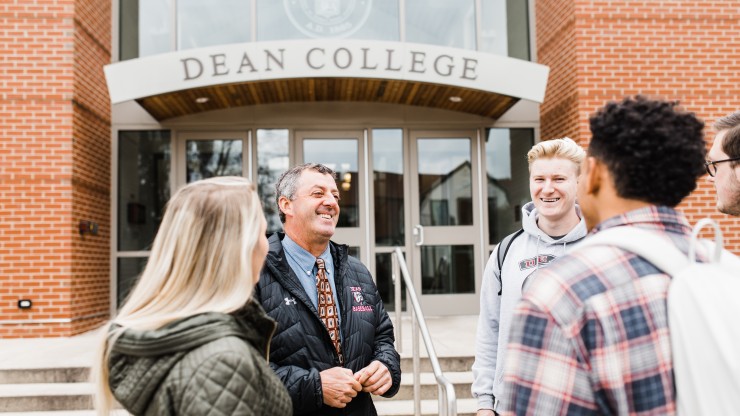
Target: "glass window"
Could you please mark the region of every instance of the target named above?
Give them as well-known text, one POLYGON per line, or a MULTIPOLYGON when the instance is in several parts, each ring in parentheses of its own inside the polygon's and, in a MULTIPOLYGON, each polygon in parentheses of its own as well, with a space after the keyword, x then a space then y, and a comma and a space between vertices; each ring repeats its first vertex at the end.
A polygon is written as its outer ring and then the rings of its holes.
POLYGON ((476 49, 475 0, 406 0, 406 9, 405 13, 406 23, 406 41, 467 49, 476 49))
MULTIPOLYGON (((172 40, 172 0, 147 0, 138 2, 138 54, 134 57, 142 57, 171 51, 173 47, 172 40)), ((132 0, 124 0, 125 3, 132 0)))
POLYGON ((495 245, 504 237, 520 228, 522 219, 521 208, 531 200, 529 189, 529 173, 526 155, 534 144, 534 129, 487 129, 486 142, 487 186, 489 243, 495 245))
POLYGON ((422 226, 440 226, 473 225, 471 150, 470 139, 465 138, 418 139, 418 157, 419 205, 422 226))
MULTIPOLYGON (((479 48, 480 51, 491 53, 499 55, 508 56, 507 16, 507 0, 490 0, 481 2, 481 25, 480 36, 481 44, 479 48)), ((516 0, 523 3, 525 0, 516 0)))
POLYGON ((507 0, 506 10, 507 14, 508 50, 508 56, 524 60, 530 60, 529 27, 528 2, 523 0, 507 0))
POLYGON ((422 279, 422 294, 444 294, 475 293, 473 245, 452 245, 450 246, 421 246, 422 279))
POLYGON ((287 129, 257 129, 257 181, 258 193, 262 202, 263 208, 267 221, 267 230, 268 234, 283 230, 276 202, 276 196, 275 185, 280 175, 289 168, 289 133, 287 129))
POLYGON ((398 0, 372 1, 363 0, 349 1, 329 0, 317 1, 295 0, 284 1, 266 0, 257 0, 257 41, 311 38, 346 38, 380 40, 399 40, 399 9, 398 0))
POLYGON ((349 255, 358 259, 360 258, 360 247, 355 246, 352 246, 348 247, 348 255, 349 255))
POLYGON ((148 0, 141 2, 137 0, 120 0, 120 15, 119 22, 120 26, 119 53, 119 59, 124 60, 166 52, 172 49, 171 35, 172 31, 171 24, 172 0, 148 0))
POLYGON ((217 140, 188 140, 186 143, 187 182, 190 183, 198 180, 221 176, 242 176, 242 140, 217 140))
POLYGON ((304 151, 304 163, 321 163, 334 170, 337 176, 336 182, 339 189, 341 198, 340 205, 340 215, 337 227, 359 227, 360 210, 359 203, 358 150, 358 139, 304 139, 303 143, 304 151))
POLYGON ((118 251, 134 251, 149 250, 161 221, 165 204, 170 196, 170 131, 119 131, 118 174, 118 251))
POLYGON ((146 257, 135 257, 131 258, 118 258, 117 263, 117 307, 120 307, 126 299, 138 280, 146 265, 148 258, 146 257))
POLYGON ((405 245, 404 226, 404 177, 403 154, 403 131, 399 129, 374 129, 372 133, 373 143, 373 170, 375 237, 376 245, 383 246, 401 246, 405 245))
POLYGON ((215 45, 244 42, 249 42, 251 35, 251 2, 247 0, 177 0, 177 40, 178 50, 215 45))
MULTIPOLYGON (((395 253, 377 253, 375 263, 376 267, 375 278, 377 287, 385 308, 388 311, 395 311, 395 289, 392 277, 392 258, 395 253)), ((401 309, 406 311, 406 287, 403 279, 399 276, 401 284, 401 309)))
POLYGON ((138 0, 120 0, 119 19, 119 60, 125 60, 139 57, 139 17, 139 4, 138 0))

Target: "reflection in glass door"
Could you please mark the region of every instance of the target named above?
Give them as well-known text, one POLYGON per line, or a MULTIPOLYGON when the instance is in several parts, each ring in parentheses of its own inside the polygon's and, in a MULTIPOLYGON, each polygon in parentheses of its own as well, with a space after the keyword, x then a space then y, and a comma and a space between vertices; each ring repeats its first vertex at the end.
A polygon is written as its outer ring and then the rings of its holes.
POLYGON ((299 163, 321 163, 334 170, 337 175, 336 181, 340 194, 340 214, 335 234, 332 241, 350 246, 350 254, 367 263, 368 257, 366 237, 367 222, 365 209, 364 182, 360 177, 360 172, 363 172, 363 131, 314 132, 308 131, 296 131, 296 157, 299 163))
POLYGON ((411 196, 412 262, 413 273, 424 310, 433 315, 475 313, 478 309, 478 299, 476 293, 476 280, 480 274, 480 239, 481 235, 477 146, 477 135, 472 132, 449 134, 441 132, 411 132, 411 161, 412 165, 411 196))
POLYGON ((238 132, 231 133, 227 132, 210 133, 192 132, 185 132, 178 135, 180 139, 179 144, 180 152, 176 169, 178 181, 178 188, 188 183, 213 177, 226 176, 245 176, 250 171, 244 164, 244 151, 247 137, 246 133, 238 132))

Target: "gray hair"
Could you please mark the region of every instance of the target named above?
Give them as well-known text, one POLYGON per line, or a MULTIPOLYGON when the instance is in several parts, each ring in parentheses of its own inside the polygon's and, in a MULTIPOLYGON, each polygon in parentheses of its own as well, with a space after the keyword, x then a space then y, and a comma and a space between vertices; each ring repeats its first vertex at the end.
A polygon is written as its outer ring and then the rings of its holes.
POLYGON ((337 180, 336 172, 323 164, 313 163, 305 163, 307 164, 298 165, 283 173, 276 182, 276 203, 278 206, 279 216, 281 223, 285 223, 285 215, 280 209, 279 202, 280 198, 284 196, 289 200, 294 200, 300 176, 306 170, 313 170, 323 174, 331 175, 333 179, 337 180))

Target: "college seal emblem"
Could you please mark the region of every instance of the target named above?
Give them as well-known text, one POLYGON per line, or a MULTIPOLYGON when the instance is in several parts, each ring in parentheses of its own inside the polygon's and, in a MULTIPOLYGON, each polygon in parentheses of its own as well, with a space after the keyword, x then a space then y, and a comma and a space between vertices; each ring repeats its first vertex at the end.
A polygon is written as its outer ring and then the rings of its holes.
POLYGON ((284 7, 291 23, 300 31, 307 36, 314 38, 340 38, 350 36, 363 26, 369 16, 372 5, 372 0, 283 0, 284 7))

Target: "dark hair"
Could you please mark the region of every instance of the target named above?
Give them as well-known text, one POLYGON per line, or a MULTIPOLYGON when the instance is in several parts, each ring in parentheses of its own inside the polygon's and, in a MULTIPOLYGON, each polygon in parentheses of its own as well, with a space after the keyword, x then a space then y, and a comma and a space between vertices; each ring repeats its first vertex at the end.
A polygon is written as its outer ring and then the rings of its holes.
POLYGON ((679 110, 678 103, 649 99, 640 95, 626 98, 620 103, 610 102, 589 119, 592 136, 588 153, 604 163, 613 178, 617 193, 620 197, 638 200, 653 204, 674 207, 697 187, 697 178, 703 175, 706 150, 703 134, 703 123, 694 114, 679 110))
MULTIPOLYGON (((740 157, 740 111, 737 111, 721 118, 716 121, 713 126, 717 132, 727 130, 723 139, 722 146, 723 152, 727 154, 729 158, 736 158, 740 157)), ((733 167, 734 166, 740 163, 737 161, 732 162, 733 167)))
POLYGON ((299 179, 303 171, 310 169, 320 173, 330 175, 336 180, 336 172, 323 164, 311 163, 307 163, 296 166, 283 173, 279 178, 275 185, 276 189, 276 202, 278 206, 279 217, 282 223, 285 223, 285 215, 279 207, 279 200, 281 196, 284 196, 290 200, 294 200, 298 184, 299 179))

